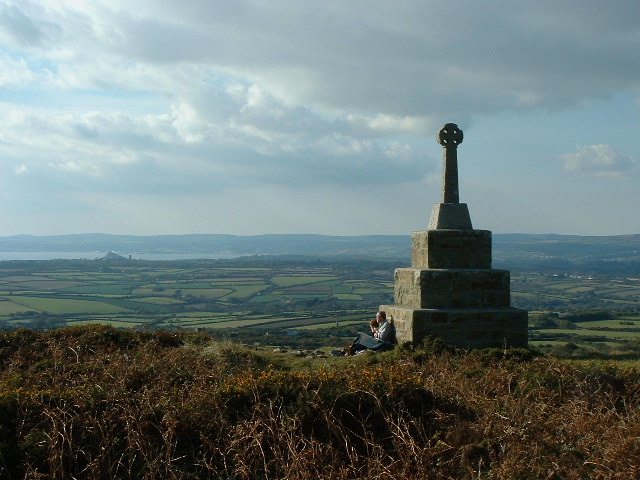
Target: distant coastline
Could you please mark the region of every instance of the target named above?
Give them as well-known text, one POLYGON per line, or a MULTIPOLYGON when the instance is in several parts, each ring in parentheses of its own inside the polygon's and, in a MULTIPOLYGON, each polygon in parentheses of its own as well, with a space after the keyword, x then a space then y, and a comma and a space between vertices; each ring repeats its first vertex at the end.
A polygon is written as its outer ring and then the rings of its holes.
MULTIPOLYGON (((58 260, 96 260, 104 258, 108 252, 70 252, 66 251, 44 252, 33 251, 7 252, 0 251, 0 261, 35 261, 58 260)), ((133 260, 164 261, 204 259, 231 259, 238 258, 245 255, 239 254, 211 253, 130 253, 132 254, 116 252, 127 260, 129 257, 133 260)))
MULTIPOLYGON (((109 251, 125 258, 140 260, 233 259, 246 256, 296 256, 334 258, 361 258, 394 261, 400 266, 411 262, 411 235, 385 235, 339 236, 304 234, 276 234, 249 236, 240 236, 220 234, 198 234, 142 236, 99 234, 74 234, 51 236, 16 235, 0 238, 0 261, 21 260, 85 259, 92 260, 104 258, 109 251)), ((640 235, 590 236, 546 234, 492 234, 493 268, 506 268, 548 265, 558 271, 570 271, 573 267, 587 268, 593 271, 623 271, 640 274, 640 235)))
MULTIPOLYGON (((153 259, 148 255, 161 255, 157 259, 171 259, 167 255, 179 255, 182 259, 199 258, 234 258, 245 255, 342 255, 389 256, 406 255, 411 249, 411 236, 407 235, 334 236, 306 234, 278 234, 247 236, 240 236, 221 234, 195 234, 142 236, 99 234, 72 234, 48 236, 20 235, 0 237, 0 259, 8 253, 30 253, 52 252, 58 254, 56 258, 100 258, 110 251, 126 257, 131 254, 132 258, 153 259)), ((26 259, 36 257, 19 257, 26 259)))

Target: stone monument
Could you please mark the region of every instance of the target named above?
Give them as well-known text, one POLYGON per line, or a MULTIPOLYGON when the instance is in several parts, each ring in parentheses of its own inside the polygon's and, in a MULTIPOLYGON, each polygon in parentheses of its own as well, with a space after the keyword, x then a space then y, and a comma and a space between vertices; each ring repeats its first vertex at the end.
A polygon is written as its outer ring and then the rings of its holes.
POLYGON ((437 138, 444 150, 443 201, 433 207, 428 230, 412 232, 412 267, 395 270, 395 304, 379 306, 393 317, 398 342, 418 344, 427 336, 442 337, 449 343, 464 348, 511 347, 526 347, 528 343, 528 312, 510 306, 510 273, 506 270, 492 269, 492 240, 490 230, 473 230, 467 205, 459 202, 457 147, 463 140, 463 131, 456 125, 448 122, 439 132, 437 138))

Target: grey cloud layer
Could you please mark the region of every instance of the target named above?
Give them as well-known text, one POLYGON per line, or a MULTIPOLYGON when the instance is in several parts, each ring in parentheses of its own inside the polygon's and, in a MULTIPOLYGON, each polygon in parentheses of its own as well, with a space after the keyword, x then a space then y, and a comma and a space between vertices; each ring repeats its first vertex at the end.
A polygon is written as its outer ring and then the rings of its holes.
MULTIPOLYGON (((2 174, 10 172, 20 188, 36 190, 46 184, 61 190, 187 192, 225 189, 229 186, 338 184, 377 185, 416 181, 439 169, 438 161, 425 151, 424 143, 442 123, 453 119, 467 127, 478 113, 569 108, 591 98, 603 98, 625 88, 640 91, 640 21, 639 1, 541 1, 524 9, 519 2, 365 1, 253 1, 213 2, 209 0, 100 1, 8 0, 0 3, 0 86, 9 92, 0 116, 5 126, 2 133, 2 174), (36 89, 45 100, 20 100, 20 92, 36 89)), ((577 171, 619 170, 634 167, 634 161, 618 153, 613 164, 606 164, 607 153, 589 147, 565 158, 567 168, 577 171)))
MULTIPOLYGON (((71 49, 73 59, 84 58, 87 69, 101 55, 170 68, 186 63, 207 66, 239 76, 297 104, 405 116, 427 116, 444 112, 566 105, 580 101, 585 96, 606 95, 611 88, 638 87, 640 28, 640 3, 633 1, 607 2, 572 2, 542 1, 527 9, 512 1, 492 2, 491 9, 480 2, 392 2, 372 1, 338 2, 239 2, 194 1, 178 6, 172 1, 88 3, 83 10, 73 9, 74 2, 61 2, 63 8, 47 8, 31 2, 12 2, 4 7, 2 17, 6 32, 19 44, 40 45, 48 50, 71 49)), ((167 85, 149 85, 153 90, 167 85)))

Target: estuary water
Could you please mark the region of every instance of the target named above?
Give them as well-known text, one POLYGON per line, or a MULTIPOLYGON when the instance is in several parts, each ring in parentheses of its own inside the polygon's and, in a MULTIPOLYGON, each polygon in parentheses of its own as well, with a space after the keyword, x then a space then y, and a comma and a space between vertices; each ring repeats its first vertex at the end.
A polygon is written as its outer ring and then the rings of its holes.
MULTIPOLYGON (((94 251, 90 252, 0 252, 0 261, 25 260, 43 260, 66 259, 82 259, 91 260, 100 259, 106 256, 108 252, 101 252, 94 251)), ((161 254, 157 253, 123 253, 117 252, 118 255, 136 260, 155 260, 162 261, 204 259, 231 259, 243 256, 238 254, 210 253, 165 253, 161 254)))

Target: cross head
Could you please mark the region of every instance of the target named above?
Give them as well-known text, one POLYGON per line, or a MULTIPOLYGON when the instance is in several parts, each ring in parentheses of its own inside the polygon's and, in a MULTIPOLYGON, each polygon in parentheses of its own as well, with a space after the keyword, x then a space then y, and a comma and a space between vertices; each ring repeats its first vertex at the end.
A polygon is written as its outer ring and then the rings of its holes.
POLYGON ((457 147, 463 140, 463 131, 455 124, 451 123, 447 123, 439 130, 437 138, 439 143, 443 146, 444 154, 443 162, 444 164, 443 187, 443 203, 459 203, 458 173, 457 160, 457 147))
POLYGON ((457 147, 458 144, 462 143, 463 139, 463 133, 461 129, 455 124, 451 123, 446 123, 441 129, 438 133, 438 141, 442 146, 446 148, 452 146, 457 147))

